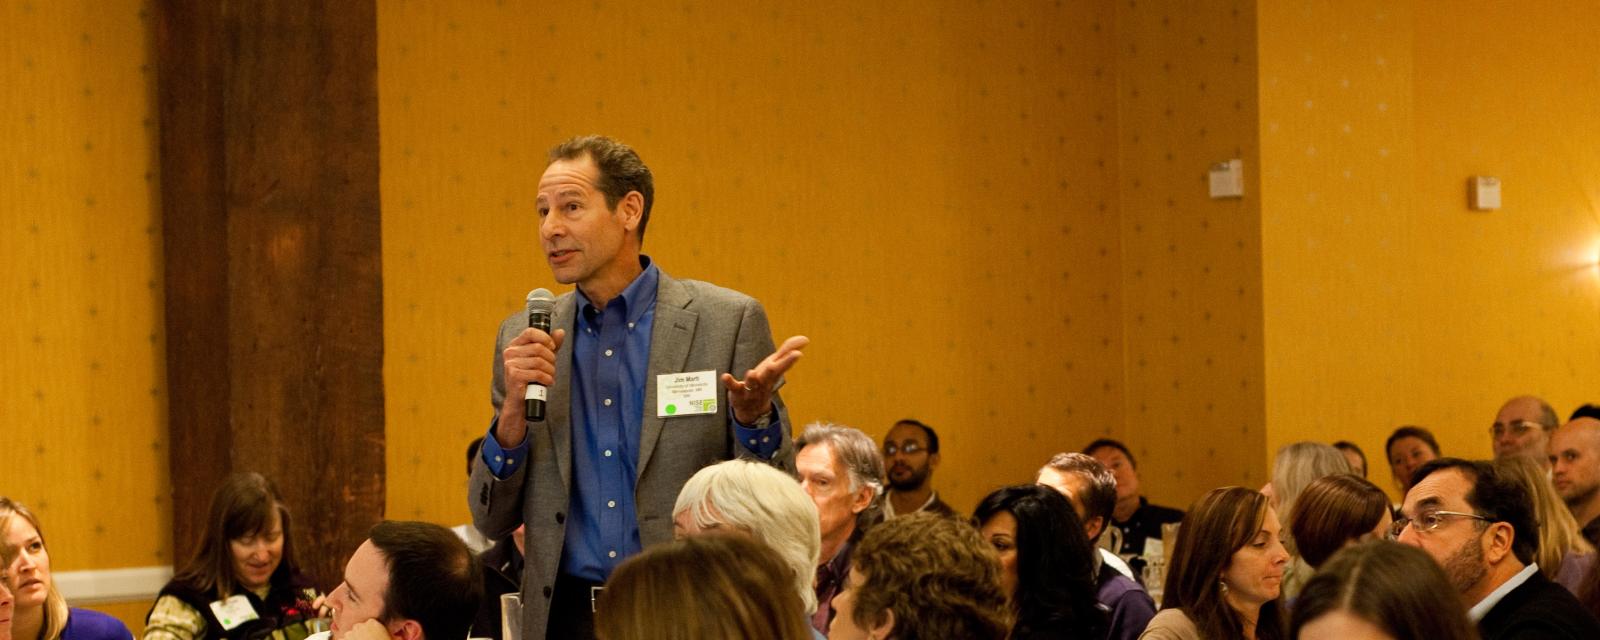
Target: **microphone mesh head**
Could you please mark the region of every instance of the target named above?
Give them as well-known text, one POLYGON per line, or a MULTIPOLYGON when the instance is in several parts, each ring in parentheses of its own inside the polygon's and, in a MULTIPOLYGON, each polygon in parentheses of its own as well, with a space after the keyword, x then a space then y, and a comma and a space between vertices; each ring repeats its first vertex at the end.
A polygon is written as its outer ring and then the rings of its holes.
POLYGON ((526 302, 526 307, 529 312, 542 311, 548 313, 552 311, 555 299, 552 293, 548 290, 544 288, 536 288, 527 295, 526 302))

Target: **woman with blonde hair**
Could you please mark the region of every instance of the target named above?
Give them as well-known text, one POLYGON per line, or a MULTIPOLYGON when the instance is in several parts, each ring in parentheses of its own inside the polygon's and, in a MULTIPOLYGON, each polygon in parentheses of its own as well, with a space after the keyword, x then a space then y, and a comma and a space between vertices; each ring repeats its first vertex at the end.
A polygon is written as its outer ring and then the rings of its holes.
POLYGON ((1595 566, 1596 550, 1582 535, 1580 525, 1565 504, 1557 495, 1543 468, 1526 456, 1510 456, 1496 460, 1494 464, 1525 487, 1532 501, 1538 523, 1539 545, 1536 557, 1541 572, 1546 577, 1560 584, 1576 595, 1580 590, 1584 576, 1595 566))
POLYGON ((1330 475, 1351 473, 1349 463, 1336 447, 1318 442, 1304 441, 1282 446, 1274 459, 1271 484, 1263 492, 1267 494, 1278 517, 1281 529, 1285 532, 1284 545, 1293 557, 1286 570, 1283 582, 1283 596, 1291 600, 1312 573, 1311 567, 1301 556, 1291 532, 1290 516, 1301 493, 1316 480, 1330 475))
POLYGON ((771 548, 745 535, 729 533, 687 537, 650 547, 617 567, 596 600, 595 635, 602 640, 695 640, 706 638, 733 640, 808 640, 814 637, 798 593, 793 587, 792 571, 771 548))
POLYGON ((5 585, 12 594, 13 606, 10 624, 12 636, 18 640, 129 640, 132 636, 126 626, 111 616, 94 611, 69 607, 53 582, 50 555, 38 518, 23 505, 4 497, 0 497, 0 554, 4 559, 5 585))

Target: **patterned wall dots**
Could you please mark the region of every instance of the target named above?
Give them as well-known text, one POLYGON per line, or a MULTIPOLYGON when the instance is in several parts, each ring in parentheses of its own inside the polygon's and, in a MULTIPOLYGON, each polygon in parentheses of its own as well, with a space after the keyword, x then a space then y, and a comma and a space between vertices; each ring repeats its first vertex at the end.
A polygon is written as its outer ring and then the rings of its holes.
POLYGON ((150 182, 154 144, 152 92, 147 69, 151 44, 146 5, 138 2, 93 3, 0 3, 0 21, 7 33, 0 45, 0 139, 0 148, 9 160, 0 171, 0 294, 8 301, 6 322, 0 328, 0 368, 8 375, 0 390, 0 420, 14 454, 0 469, 0 493, 32 506, 48 531, 56 570, 145 566, 170 562, 167 463, 165 455, 164 344, 157 334, 161 323, 160 252, 152 232, 159 224, 150 182))

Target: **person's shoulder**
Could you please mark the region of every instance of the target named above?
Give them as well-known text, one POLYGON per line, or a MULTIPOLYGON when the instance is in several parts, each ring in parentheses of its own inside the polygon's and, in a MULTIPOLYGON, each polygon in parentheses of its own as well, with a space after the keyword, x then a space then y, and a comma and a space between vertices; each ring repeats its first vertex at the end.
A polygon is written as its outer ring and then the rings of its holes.
POLYGON ((66 627, 61 635, 64 640, 127 640, 132 637, 130 630, 122 621, 108 614, 90 609, 70 608, 66 627))
POLYGON ((680 279, 672 278, 662 273, 660 287, 664 290, 671 287, 681 287, 682 293, 690 297, 690 304, 711 304, 731 306, 742 306, 750 304, 758 304, 754 298, 739 291, 704 281, 691 279, 680 279))
POLYGON ((1179 522, 1183 519, 1185 512, 1179 509, 1155 504, 1147 502, 1141 510, 1143 518, 1162 523, 1174 523, 1179 522))
POLYGON ((1513 590, 1486 614, 1482 623, 1486 631, 1497 628, 1495 633, 1485 633, 1485 637, 1537 637, 1550 630, 1562 630, 1560 634, 1546 637, 1572 637, 1593 638, 1600 637, 1600 622, 1565 588, 1536 573, 1528 581, 1513 590))
POLYGON ((1139 638, 1143 639, 1148 638, 1154 640, 1191 640, 1199 637, 1198 629, 1181 609, 1173 608, 1160 610, 1151 620, 1149 624, 1139 638))

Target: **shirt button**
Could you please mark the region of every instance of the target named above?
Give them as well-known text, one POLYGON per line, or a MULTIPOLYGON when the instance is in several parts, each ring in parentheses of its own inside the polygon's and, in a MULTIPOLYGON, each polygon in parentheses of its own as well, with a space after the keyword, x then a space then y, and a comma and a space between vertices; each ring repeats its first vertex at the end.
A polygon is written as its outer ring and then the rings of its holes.
POLYGON ((608 557, 610 558, 614 558, 618 555, 617 554, 614 550, 608 552, 608 557))
POLYGON ((758 442, 754 439, 751 439, 749 442, 750 445, 756 445, 757 443, 758 442))
POLYGON ((761 441, 763 444, 768 443, 770 439, 769 437, 763 437, 762 436, 761 441))
POLYGON ((611 457, 613 454, 611 450, 604 450, 603 455, 606 457, 611 457))
POLYGON ((611 406, 612 404, 612 400, 608 398, 603 400, 603 404, 606 406, 611 406))
POLYGON ((607 504, 608 508, 615 508, 616 504, 615 501, 608 501, 607 504))
POLYGON ((613 355, 613 350, 611 349, 607 349, 604 353, 605 356, 609 357, 613 355))
POLYGON ((630 329, 634 328, 635 324, 636 323, 630 322, 627 325, 629 329, 630 329))

